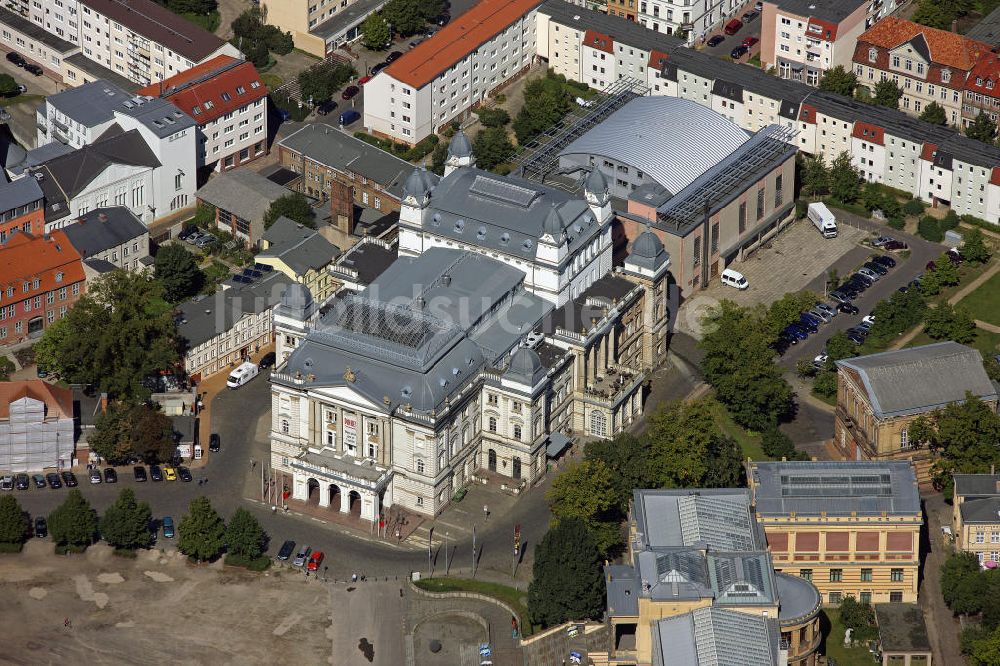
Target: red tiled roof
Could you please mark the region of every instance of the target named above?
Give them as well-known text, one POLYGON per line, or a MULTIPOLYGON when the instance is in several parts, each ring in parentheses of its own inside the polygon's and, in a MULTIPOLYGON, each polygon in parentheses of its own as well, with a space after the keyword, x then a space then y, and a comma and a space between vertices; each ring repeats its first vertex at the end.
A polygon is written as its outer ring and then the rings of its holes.
POLYGON ((837 38, 838 24, 813 17, 809 18, 809 28, 815 26, 819 28, 819 32, 808 29, 805 36, 825 41, 834 42, 837 38))
POLYGON ((585 34, 583 44, 585 46, 611 54, 613 54, 614 41, 611 36, 592 30, 588 29, 585 34))
POLYGON ((670 57, 665 53, 654 49, 650 51, 648 66, 656 70, 660 70, 666 64, 670 57))
POLYGON ((221 55, 162 81, 140 89, 137 94, 161 97, 169 101, 202 125, 217 119, 228 113, 266 96, 267 90, 253 64, 230 56, 221 55), (242 88, 245 93, 239 94, 237 88, 242 88), (227 93, 229 100, 223 98, 222 93, 227 93), (206 108, 206 102, 211 102, 211 108, 206 108))
POLYGON ((884 145, 884 129, 872 124, 861 121, 855 121, 852 133, 852 137, 880 145, 884 145))
POLYGON ((981 57, 970 73, 966 83, 966 89, 992 97, 1000 96, 1000 56, 991 52, 981 57))
MULTIPOLYGON (((23 232, 13 234, 4 244, 0 245, 0 266, 4 267, 0 275, 0 289, 9 285, 16 287, 15 298, 21 293, 21 283, 38 278, 41 283, 39 290, 32 290, 33 293, 41 293, 78 282, 83 282, 85 278, 80 255, 70 242, 62 230, 55 230, 46 237, 39 237, 23 232), (58 272, 63 273, 62 280, 57 283, 55 277, 58 272)), ((4 304, 7 300, 5 294, 0 296, 0 304, 4 304)))
POLYGON ((927 44, 932 62, 944 66, 964 71, 970 71, 980 56, 990 51, 990 45, 963 36, 949 31, 932 28, 890 16, 880 20, 858 38, 859 47, 864 44, 887 49, 892 49, 911 40, 918 35, 922 35, 927 44))
POLYGON ((1000 185, 1000 167, 993 167, 991 171, 991 176, 990 183, 994 185, 1000 185))
POLYGON ((817 109, 811 105, 803 103, 800 107, 800 111, 799 120, 811 124, 817 124, 816 115, 817 109))
POLYGON ((0 382, 0 418, 5 419, 9 418, 9 407, 11 403, 26 397, 32 398, 45 403, 47 407, 48 417, 73 418, 73 407, 72 390, 52 385, 39 379, 4 382, 0 382))
POLYGON ((432 37, 410 50, 383 70, 388 75, 404 84, 420 88, 432 82, 435 78, 540 5, 543 0, 481 0, 476 5, 452 20, 432 37))
POLYGON ((921 155, 921 159, 928 161, 933 161, 933 153, 937 151, 937 145, 932 143, 925 143, 922 148, 921 155))

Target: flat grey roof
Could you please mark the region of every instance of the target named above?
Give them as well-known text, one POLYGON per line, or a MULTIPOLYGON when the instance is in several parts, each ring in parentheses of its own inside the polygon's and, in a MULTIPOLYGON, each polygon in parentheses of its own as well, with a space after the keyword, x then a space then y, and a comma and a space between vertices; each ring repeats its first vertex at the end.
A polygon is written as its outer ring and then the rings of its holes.
POLYGON ((230 212, 247 221, 262 220, 269 207, 276 200, 293 192, 250 169, 236 169, 214 176, 196 193, 196 197, 216 207, 230 212))
POLYGON ((816 587, 809 581, 800 577, 776 572, 775 576, 780 604, 778 619, 785 622, 807 617, 817 610, 821 603, 820 595, 816 587))
POLYGON ((398 248, 394 245, 388 248, 383 247, 381 243, 364 241, 362 240, 341 257, 332 270, 335 276, 339 268, 357 272, 352 279, 363 285, 371 284, 396 260, 398 248))
POLYGON ((876 619, 879 631, 880 641, 883 651, 902 652, 931 652, 931 646, 929 640, 922 610, 918 604, 902 603, 884 603, 875 605, 876 619))
POLYGON ((149 233, 147 228, 127 207, 118 207, 98 208, 84 214, 63 229, 72 245, 84 259, 149 233))
POLYGON ((386 4, 388 0, 360 0, 352 3, 329 19, 309 31, 311 33, 327 41, 334 39, 351 28, 363 22, 368 15, 380 9, 386 4))
POLYGON ((799 515, 839 515, 880 516, 884 512, 891 516, 901 515, 910 516, 919 515, 921 511, 915 473, 912 464, 907 461, 870 462, 866 461, 776 461, 752 463, 751 470, 755 485, 755 510, 759 515, 782 516, 794 511, 799 515))
POLYGON ((875 413, 880 418, 921 413, 955 402, 964 402, 967 392, 984 400, 997 399, 996 388, 985 372, 980 351, 951 341, 936 343, 842 360, 836 362, 841 371, 852 371, 858 375, 875 413))
POLYGON ((582 32, 593 30, 609 36, 615 41, 648 51, 655 50, 667 52, 674 47, 685 47, 686 42, 665 33, 655 32, 639 24, 585 8, 562 0, 548 0, 540 6, 538 11, 557 19, 563 24, 573 26, 582 32))
MULTIPOLYGON (((0 7, 0 22, 23 34, 31 39, 47 45, 62 54, 80 47, 47 31, 40 26, 5 8, 0 7)), ((37 60, 33 54, 28 52, 21 52, 30 61, 37 60)), ((44 63, 47 68, 52 63, 44 63)))
POLYGON ((954 474, 954 495, 967 497, 972 496, 1000 496, 1000 474, 954 474))
POLYGON ((780 10, 801 16, 817 18, 821 20, 837 23, 843 20, 860 7, 870 4, 868 0, 773 0, 780 10))

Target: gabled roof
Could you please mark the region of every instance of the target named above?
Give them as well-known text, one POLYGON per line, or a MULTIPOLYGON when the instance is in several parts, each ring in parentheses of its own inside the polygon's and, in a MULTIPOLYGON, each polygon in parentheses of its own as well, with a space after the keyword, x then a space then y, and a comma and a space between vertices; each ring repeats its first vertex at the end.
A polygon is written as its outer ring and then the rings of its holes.
POLYGON ((1000 497, 1000 475, 994 474, 954 474, 954 495, 967 497, 972 496, 996 496, 1000 497))
POLYGON ((1000 523, 1000 497, 984 497, 964 501, 960 506, 960 511, 963 522, 970 523, 989 523, 993 524, 1000 523))
POLYGON ((654 624, 652 635, 652 663, 657 666, 777 666, 783 661, 779 658, 780 650, 780 628, 777 620, 763 616, 711 607, 703 607, 690 612, 660 620, 654 624))
POLYGON ((194 119, 200 126, 219 118, 230 112, 267 95, 267 89, 263 84, 257 71, 251 62, 224 55, 220 55, 157 83, 152 84, 139 90, 137 94, 158 97, 169 101, 180 110, 194 119))
POLYGON ((196 194, 197 198, 216 207, 230 212, 248 221, 252 221, 262 219, 273 201, 292 193, 286 188, 277 184, 256 172, 248 169, 237 169, 220 174, 210 179, 196 194))
POLYGON ((0 182, 0 213, 36 202, 43 198, 43 193, 37 182, 32 178, 22 178, 6 183, 0 182))
POLYGON ((273 258, 281 260, 299 276, 303 276, 310 270, 318 270, 335 260, 341 253, 340 249, 325 238, 317 231, 301 225, 286 217, 282 216, 265 232, 264 239, 270 243, 268 249, 257 255, 258 259, 273 258))
POLYGON ((200 61, 218 49, 225 45, 225 41, 213 34, 176 14, 151 0, 83 0, 82 4, 88 6, 140 35, 163 45, 178 54, 194 62, 200 61))
POLYGON ((79 254, 73 247, 63 231, 56 230, 45 236, 38 236, 25 232, 13 233, 0 247, 0 265, 3 269, 0 273, 0 289, 9 285, 19 288, 23 281, 38 278, 41 283, 40 288, 41 292, 83 281, 85 277, 79 254), (62 273, 62 281, 56 282, 56 273, 62 273))
POLYGON ((70 242, 85 259, 149 233, 147 228, 127 207, 119 206, 118 207, 98 208, 88 212, 80 217, 74 222, 62 228, 70 242))
POLYGON ((953 32, 928 27, 892 16, 887 16, 877 22, 857 39, 859 44, 866 44, 887 49, 893 49, 910 41, 918 51, 925 45, 931 62, 964 71, 970 70, 980 56, 990 51, 990 45, 970 39, 953 32))
POLYGON ((986 374, 979 351, 951 341, 937 343, 837 361, 838 367, 856 372, 877 418, 921 413, 941 407, 953 402, 964 402, 967 391, 984 400, 997 399, 996 388, 986 374))
POLYGON ((40 401, 46 404, 47 418, 74 418, 72 390, 52 385, 39 379, 0 382, 0 419, 9 419, 9 407, 11 403, 24 398, 28 398, 40 401))
POLYGON ((190 348, 196 347, 228 331, 247 315, 258 314, 279 304, 284 290, 292 283, 290 279, 278 270, 265 274, 263 278, 251 284, 236 284, 221 288, 212 295, 206 297, 198 296, 177 306, 181 317, 177 327, 178 333, 187 341, 190 348))

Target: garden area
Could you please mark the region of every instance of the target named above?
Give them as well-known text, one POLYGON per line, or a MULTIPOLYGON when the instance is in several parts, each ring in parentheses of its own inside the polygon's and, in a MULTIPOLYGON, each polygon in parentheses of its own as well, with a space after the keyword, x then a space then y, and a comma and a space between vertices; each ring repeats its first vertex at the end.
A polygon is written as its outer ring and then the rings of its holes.
POLYGON ((1000 273, 996 273, 960 301, 961 306, 966 309, 973 318, 995 325, 1000 326, 1000 273))
POLYGON ((527 624, 528 613, 526 593, 513 587, 486 581, 448 577, 422 579, 413 583, 419 588, 432 593, 463 592, 469 592, 491 597, 500 600, 516 611, 523 636, 530 636, 538 627, 527 624))
POLYGON ((821 625, 824 635, 824 644, 820 649, 830 660, 838 666, 871 666, 877 663, 872 654, 863 644, 857 644, 850 646, 845 646, 844 639, 847 628, 841 619, 841 611, 836 608, 827 608, 822 611, 821 618, 821 625))

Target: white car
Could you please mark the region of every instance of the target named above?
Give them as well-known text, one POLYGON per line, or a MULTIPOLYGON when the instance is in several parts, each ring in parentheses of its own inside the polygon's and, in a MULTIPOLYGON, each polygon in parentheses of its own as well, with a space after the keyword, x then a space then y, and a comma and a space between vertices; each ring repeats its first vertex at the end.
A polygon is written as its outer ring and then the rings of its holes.
POLYGON ((867 315, 869 316, 865 316, 862 320, 861 323, 868 326, 872 326, 874 324, 875 320, 875 319, 874 315, 867 315))
POLYGON ((828 359, 828 355, 826 353, 822 353, 816 356, 815 356, 812 362, 813 366, 817 368, 821 368, 824 367, 828 359))
POLYGON ((869 278, 874 282, 877 282, 881 276, 877 273, 867 268, 862 268, 858 270, 859 274, 869 278))
POLYGON ((587 108, 594 106, 594 101, 585 99, 581 97, 576 97, 575 101, 580 107, 587 108))
POLYGON ((6 475, 0 478, 0 490, 14 490, 14 477, 10 475, 6 475))

